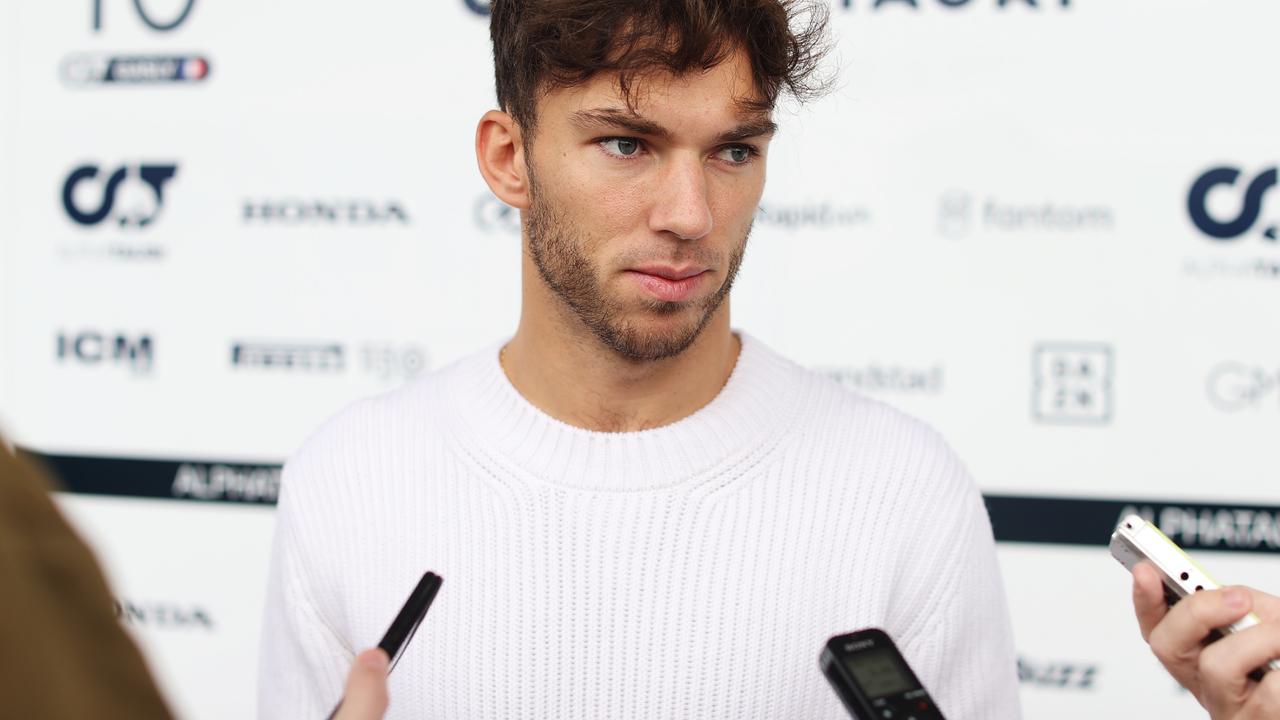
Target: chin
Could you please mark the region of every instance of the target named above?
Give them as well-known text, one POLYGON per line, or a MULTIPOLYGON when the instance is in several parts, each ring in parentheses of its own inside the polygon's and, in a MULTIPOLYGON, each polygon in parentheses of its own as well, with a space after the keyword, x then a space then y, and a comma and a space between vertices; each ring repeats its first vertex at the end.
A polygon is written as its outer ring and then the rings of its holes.
POLYGON ((640 361, 655 361, 680 355, 699 337, 711 316, 700 313, 700 305, 687 303, 671 304, 684 307, 668 308, 664 314, 655 314, 652 310, 641 313, 623 320, 613 322, 606 328, 599 328, 597 334, 604 343, 620 355, 628 359, 640 361))

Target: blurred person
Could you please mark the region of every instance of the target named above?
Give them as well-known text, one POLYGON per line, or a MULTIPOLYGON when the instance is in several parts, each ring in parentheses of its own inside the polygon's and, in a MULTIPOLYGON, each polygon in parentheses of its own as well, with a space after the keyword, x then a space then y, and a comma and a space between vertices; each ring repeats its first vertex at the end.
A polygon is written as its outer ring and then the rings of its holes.
MULTIPOLYGON (((729 297, 763 190, 775 103, 784 92, 805 100, 823 89, 816 69, 827 41, 823 4, 772 0, 494 0, 490 18, 499 109, 483 114, 474 139, 479 169, 493 194, 521 212, 522 308, 514 336, 390 393, 354 404, 324 425, 286 464, 277 514, 260 663, 260 715, 267 718, 321 717, 340 689, 354 649, 375 643, 413 582, 428 568, 451 579, 391 678, 392 717, 503 718, 844 718, 847 714, 817 668, 817 653, 830 635, 872 625, 886 628, 949 717, 1004 720, 1019 717, 1015 656, 990 524, 978 490, 954 453, 930 427, 791 362, 730 324, 729 297)), ((795 310, 837 333, 828 307, 795 310)), ((430 272, 495 272, 472 266, 430 272)))
MULTIPOLYGON (((167 719, 172 716, 139 651, 118 622, 108 584, 90 549, 75 533, 49 497, 49 483, 36 469, 14 457, 0 438, 0 695, 3 699, 5 717, 52 720, 92 718, 167 719)), ((388 705, 386 682, 388 660, 384 651, 374 648, 359 655, 349 674, 343 704, 334 720, 378 720, 388 705)))
POLYGON ((1280 718, 1280 672, 1267 672, 1260 681, 1253 681, 1248 674, 1280 655, 1280 598, 1243 586, 1198 592, 1179 601, 1170 609, 1166 604, 1162 582, 1154 567, 1143 561, 1134 570, 1133 601, 1142 636, 1151 646, 1152 651, 1177 682, 1191 692, 1214 720, 1256 720, 1280 718), (1252 611, 1263 621, 1256 626, 1208 643, 1211 633, 1240 619, 1252 611))
POLYGON ((33 468, 14 457, 0 441, 0 658, 0 692, 6 717, 62 719, 99 717, 112 718, 168 718, 172 716, 146 667, 143 657, 119 624, 107 583, 91 551, 69 526, 48 495, 48 482, 33 468))

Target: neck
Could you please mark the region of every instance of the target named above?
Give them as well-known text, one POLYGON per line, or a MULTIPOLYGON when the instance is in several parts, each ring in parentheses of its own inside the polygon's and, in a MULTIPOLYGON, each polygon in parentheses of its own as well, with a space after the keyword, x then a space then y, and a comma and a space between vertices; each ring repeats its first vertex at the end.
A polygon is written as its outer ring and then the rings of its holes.
POLYGON ((558 420, 577 427, 604 432, 630 432, 663 426, 678 421, 711 402, 725 385, 737 360, 742 343, 730 330, 728 300, 719 307, 693 343, 677 356, 654 361, 639 361, 623 357, 597 339, 533 271, 533 278, 525 271, 521 320, 516 333, 500 354, 502 367, 513 387, 533 405, 558 420))

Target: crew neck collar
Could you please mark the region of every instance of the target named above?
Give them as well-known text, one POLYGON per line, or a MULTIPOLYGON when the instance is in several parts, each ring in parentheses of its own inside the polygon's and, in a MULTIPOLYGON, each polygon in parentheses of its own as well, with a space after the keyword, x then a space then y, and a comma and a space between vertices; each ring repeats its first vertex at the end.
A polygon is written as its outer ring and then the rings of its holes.
POLYGON ((455 365, 450 401, 460 422, 455 430, 480 451, 521 472, 555 485, 584 490, 637 490, 656 489, 680 484, 766 448, 779 434, 797 400, 797 368, 745 333, 737 332, 742 344, 738 359, 723 389, 707 404, 681 419, 659 427, 631 432, 602 432, 573 426, 554 418, 532 404, 512 385, 498 361, 504 340, 455 365))

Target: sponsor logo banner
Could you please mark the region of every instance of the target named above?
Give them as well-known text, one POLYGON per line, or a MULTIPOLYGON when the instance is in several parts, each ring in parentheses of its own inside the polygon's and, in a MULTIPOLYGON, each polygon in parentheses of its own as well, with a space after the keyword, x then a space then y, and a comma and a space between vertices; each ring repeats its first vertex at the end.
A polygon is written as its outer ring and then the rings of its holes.
POLYGON ((114 610, 119 621, 128 625, 165 630, 196 630, 213 631, 215 626, 211 611, 199 605, 160 601, 145 601, 134 599, 119 598, 114 601, 114 610))
POLYGON ((64 455, 41 453, 27 449, 18 448, 19 457, 50 468, 63 490, 83 494, 258 504, 275 504, 279 493, 281 466, 277 464, 257 464, 211 461, 64 455))
POLYGON ((1082 662, 1033 660, 1020 656, 1017 662, 1019 681, 1023 685, 1045 688, 1055 688, 1084 691, 1095 690, 1101 667, 1096 663, 1082 662))
POLYGON ((1280 196, 1276 186, 1280 178, 1280 166, 1271 166, 1252 171, 1233 165, 1209 167, 1191 182, 1185 205, 1189 221, 1197 232, 1201 247, 1216 244, 1216 248, 1186 259, 1183 270, 1187 275, 1204 278, 1254 278, 1264 280, 1280 279, 1280 216, 1274 203, 1280 196))
MULTIPOLYGON (((1138 514, 1155 523, 1168 535, 1186 549, 1280 554, 1280 506, 1231 505, 1149 500, 1103 499, 997 495, 984 495, 996 541, 1087 546, 1106 546, 1118 521, 1127 514, 1138 514)), ((74 493, 236 503, 275 504, 279 493, 281 465, 204 461, 60 455, 19 448, 18 455, 54 471, 64 490, 74 493)))
POLYGON ((930 395, 941 394, 944 386, 944 369, 942 365, 912 366, 895 364, 885 365, 873 365, 842 367, 819 367, 813 369, 849 388, 870 394, 889 393, 900 393, 930 395))
POLYGON ((1033 348, 1033 418, 1038 422, 1048 424, 1105 424, 1111 421, 1113 413, 1113 395, 1114 355, 1111 346, 1098 343, 1040 343, 1033 348))
POLYGON ((1218 410, 1231 413, 1247 410, 1280 409, 1280 363, 1270 366, 1232 361, 1226 361, 1214 366, 1208 375, 1206 383, 1207 394, 1212 405, 1218 410))
POLYGON ((293 343, 237 341, 231 345, 231 365, 235 368, 254 368, 270 370, 341 373, 345 368, 345 355, 343 346, 338 343, 293 343))
POLYGON ((82 226, 97 226, 109 219, 121 227, 146 228, 156 220, 164 206, 164 187, 178 172, 175 164, 127 166, 116 168, 99 183, 99 175, 104 174, 101 167, 95 164, 86 164, 73 169, 64 182, 62 190, 62 204, 69 219, 82 226), (131 202, 118 202, 122 197, 131 202))
POLYGON ((153 371, 155 359, 155 345, 152 335, 144 333, 134 334, 120 333, 112 334, 89 330, 77 332, 60 332, 56 339, 56 358, 61 363, 73 363, 86 367, 112 366, 128 368, 135 375, 149 375, 153 371))
POLYGON ((977 200, 973 194, 962 191, 952 191, 939 198, 937 220, 938 233, 949 238, 964 237, 977 230, 988 234, 1042 232, 1061 234, 1111 233, 1116 227, 1116 211, 1109 206, 1098 204, 1068 204, 1057 202, 1033 202, 1011 201, 989 196, 977 200))
POLYGON ((273 199, 244 200, 242 207, 242 221, 248 225, 270 224, 280 226, 348 225, 367 226, 379 226, 393 224, 406 225, 410 224, 409 216, 401 203, 394 200, 348 199, 315 199, 288 198, 273 199))
POLYGON ((63 62, 60 73, 64 82, 71 86, 122 84, 138 85, 157 84, 192 83, 204 82, 208 77, 210 66, 208 58, 197 55, 121 55, 81 54, 68 57, 63 62))
POLYGON ((1167 535, 1184 548, 1191 550, 1212 550, 1257 553, 1280 553, 1280 506, 1234 505, 1151 500, 1101 499, 986 495, 985 500, 996 537, 998 541, 1074 545, 1107 545, 1111 534, 1121 518, 1131 514, 1137 514, 1156 524, 1167 535))

